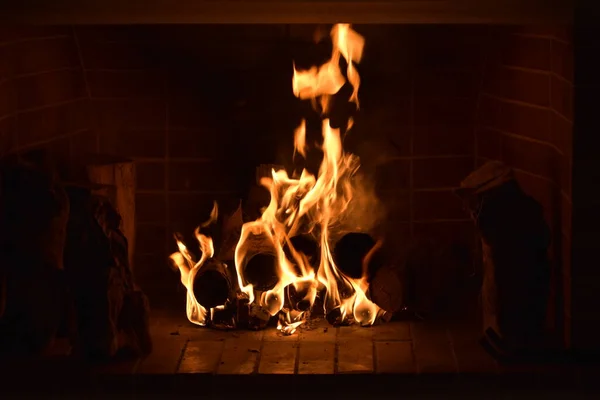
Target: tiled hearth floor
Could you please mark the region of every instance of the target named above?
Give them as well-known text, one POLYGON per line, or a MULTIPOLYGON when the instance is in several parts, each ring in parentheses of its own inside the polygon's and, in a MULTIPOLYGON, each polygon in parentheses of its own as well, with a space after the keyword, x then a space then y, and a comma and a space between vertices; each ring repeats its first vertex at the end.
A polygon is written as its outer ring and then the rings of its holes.
POLYGON ((474 372, 497 373, 500 367, 477 343, 478 331, 464 327, 448 328, 439 324, 432 325, 421 323, 395 322, 367 328, 358 326, 332 327, 324 320, 315 320, 310 330, 301 330, 292 336, 283 336, 273 327, 260 331, 240 331, 224 332, 193 326, 181 315, 159 315, 153 321, 153 335, 155 346, 153 354, 132 366, 133 373, 203 373, 226 374, 323 374, 366 373, 399 373, 404 374, 474 372))
MULTIPOLYGON (((367 398, 370 394, 377 398, 420 397, 425 394, 440 398, 473 395, 477 398, 502 398, 519 390, 543 390, 560 398, 567 394, 583 395, 583 388, 599 386, 600 369, 596 366, 568 363, 501 365, 489 356, 478 343, 481 331, 479 324, 472 322, 395 322, 368 328, 354 327, 332 327, 325 321, 319 321, 312 330, 304 330, 292 336, 280 336, 275 328, 258 331, 218 331, 194 326, 187 321, 183 312, 154 312, 151 327, 155 351, 144 359, 126 361, 99 366, 85 366, 68 360, 36 365, 11 365, 0 372, 7 382, 18 382, 9 375, 27 375, 28 389, 44 394, 49 390, 60 396, 71 395, 75 398, 170 398, 199 397, 248 399, 253 398, 303 399, 312 398, 367 398)), ((21 389, 13 389, 14 398, 21 398, 21 389)))

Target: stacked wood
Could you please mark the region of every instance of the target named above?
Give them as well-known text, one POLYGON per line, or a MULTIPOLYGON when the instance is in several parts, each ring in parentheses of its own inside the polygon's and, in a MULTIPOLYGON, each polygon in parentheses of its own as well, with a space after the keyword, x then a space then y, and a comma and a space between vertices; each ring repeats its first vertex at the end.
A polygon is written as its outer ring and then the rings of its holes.
POLYGON ((75 303, 79 341, 77 349, 87 356, 97 358, 112 357, 122 352, 144 355, 149 353, 152 347, 149 332, 149 305, 146 297, 135 284, 129 264, 129 248, 127 239, 120 229, 121 217, 108 199, 92 194, 88 188, 69 187, 68 192, 71 203, 71 213, 69 219, 67 243, 65 249, 65 266, 75 303))
POLYGON ((479 231, 482 243, 484 277, 482 291, 484 330, 487 341, 503 356, 513 356, 538 350, 543 346, 545 335, 545 321, 550 281, 550 265, 548 254, 550 239, 549 229, 544 219, 542 207, 519 186, 511 169, 499 162, 488 162, 466 178, 457 192, 464 200, 479 231))
POLYGON ((0 170, 0 354, 41 354, 47 351, 56 337, 65 318, 66 291, 63 267, 63 250, 66 234, 67 218, 69 211, 69 200, 60 184, 51 160, 45 152, 38 151, 19 157, 3 160, 0 170))
POLYGON ((106 155, 95 155, 87 158, 86 163, 86 168, 90 182, 114 188, 111 194, 110 201, 115 207, 117 211, 122 217, 120 228, 128 241, 129 264, 133 269, 133 262, 135 246, 135 178, 136 174, 135 169, 135 164, 132 160, 106 155))

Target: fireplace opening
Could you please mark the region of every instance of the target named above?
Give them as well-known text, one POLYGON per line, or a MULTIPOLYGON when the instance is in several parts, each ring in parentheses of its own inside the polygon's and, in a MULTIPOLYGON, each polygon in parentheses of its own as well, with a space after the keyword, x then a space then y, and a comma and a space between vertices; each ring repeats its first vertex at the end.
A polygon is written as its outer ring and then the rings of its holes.
POLYGON ((13 28, 0 33, 0 119, 2 246, 0 327, 3 353, 112 359, 126 350, 139 373, 180 372, 238 374, 408 373, 498 371, 500 359, 566 350, 570 339, 571 198, 573 102, 573 57, 571 32, 568 26, 478 25, 283 25, 194 25, 45 26, 13 28))

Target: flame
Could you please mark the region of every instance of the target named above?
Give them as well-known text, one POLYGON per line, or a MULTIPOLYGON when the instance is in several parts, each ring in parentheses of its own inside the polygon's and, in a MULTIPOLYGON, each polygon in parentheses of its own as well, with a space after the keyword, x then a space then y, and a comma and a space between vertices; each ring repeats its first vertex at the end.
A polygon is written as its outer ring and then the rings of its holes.
MULTIPOLYGON (((331 126, 328 118, 322 120, 322 145, 323 159, 316 176, 305 169, 298 175, 290 177, 284 169, 271 169, 271 177, 261 178, 260 183, 270 192, 270 202, 258 219, 242 225, 240 237, 235 249, 234 260, 240 292, 261 315, 279 315, 278 329, 285 335, 293 334, 305 321, 319 293, 323 293, 324 310, 326 314, 334 313, 340 323, 354 321, 362 325, 373 325, 381 309, 368 299, 367 263, 379 246, 374 247, 363 261, 363 273, 361 279, 353 279, 343 274, 337 267, 333 258, 331 248, 335 240, 336 227, 343 218, 353 197, 352 178, 359 167, 358 157, 344 152, 340 131, 331 126), (266 291, 264 286, 259 290, 247 279, 246 268, 253 257, 259 254, 270 255, 275 261, 276 283, 266 291), (295 248, 292 239, 301 234, 315 238, 320 256, 318 265, 312 265, 310 257, 295 248)), ((321 113, 326 114, 332 97, 348 82, 352 87, 352 93, 348 101, 358 105, 359 74, 354 64, 361 61, 365 41, 363 37, 351 29, 350 24, 336 24, 331 32, 333 46, 330 60, 307 70, 297 70, 294 63, 292 89, 296 97, 321 105, 321 113), (340 67, 341 57, 346 63, 345 77, 340 67)), ((206 325, 209 313, 195 299, 193 291, 194 278, 207 259, 213 256, 214 250, 211 238, 200 233, 201 228, 207 227, 218 218, 216 202, 209 220, 196 229, 196 236, 203 255, 196 264, 183 242, 177 240, 179 251, 171 256, 181 273, 181 281, 187 289, 187 316, 190 321, 199 325, 206 325)), ((294 156, 297 152, 306 159, 309 148, 306 141, 306 121, 302 120, 294 133, 294 156)), ((352 128, 353 120, 349 118, 346 132, 352 128)))
MULTIPOLYGON (((333 129, 326 117, 322 122, 322 142, 323 160, 316 177, 304 169, 298 178, 290 178, 285 170, 273 170, 271 179, 262 178, 261 184, 269 190, 271 197, 270 203, 258 220, 244 224, 236 250, 235 261, 239 285, 251 303, 255 301, 272 315, 280 311, 279 330, 286 334, 292 334, 303 321, 292 322, 284 308, 284 289, 290 285, 312 306, 315 300, 319 286, 325 287, 324 304, 326 313, 339 310, 341 322, 352 318, 362 325, 372 325, 375 321, 380 309, 367 298, 368 284, 366 277, 366 268, 361 279, 352 279, 344 275, 336 266, 331 253, 331 229, 342 217, 352 199, 352 189, 351 178, 359 167, 358 158, 351 154, 344 153, 339 129, 333 129), (262 293, 257 297, 253 286, 244 277, 244 264, 258 251, 265 251, 256 245, 255 237, 261 237, 263 245, 276 257, 278 281, 274 288, 262 293), (311 266, 306 256, 295 250, 290 240, 299 232, 318 232, 320 252, 320 262, 318 266, 311 266), (285 256, 284 245, 290 250, 291 261, 285 256)), ((354 89, 349 101, 358 105, 358 92, 360 78, 354 64, 361 61, 364 44, 364 38, 350 28, 350 24, 337 24, 331 31, 333 46, 331 59, 319 67, 315 66, 307 70, 297 70, 294 63, 292 87, 293 92, 299 99, 310 99, 314 104, 319 100, 323 112, 327 111, 331 96, 338 92, 347 81, 340 69, 340 57, 344 58, 347 64, 346 73, 347 79, 354 89)), ((306 123, 303 119, 294 133, 294 151, 306 158, 306 123)), ((351 129, 353 122, 351 118, 348 122, 347 130, 351 129)))
POLYGON ((298 327, 305 323, 304 318, 303 320, 304 312, 297 313, 295 317, 292 317, 293 312, 286 310, 281 310, 283 311, 279 314, 279 318, 277 328, 283 335, 293 335, 296 331, 298 327))
POLYGON ((193 282, 198 272, 207 260, 214 256, 214 248, 212 239, 209 237, 200 233, 200 229, 207 227, 217 220, 218 212, 218 206, 215 201, 208 220, 200 225, 195 231, 195 236, 199 244, 201 255, 199 262, 194 262, 192 256, 183 242, 179 239, 177 234, 175 237, 179 251, 171 255, 170 257, 178 268, 181 275, 181 282, 187 290, 186 312, 188 320, 193 323, 201 326, 205 326, 207 322, 207 310, 197 302, 193 290, 193 282))

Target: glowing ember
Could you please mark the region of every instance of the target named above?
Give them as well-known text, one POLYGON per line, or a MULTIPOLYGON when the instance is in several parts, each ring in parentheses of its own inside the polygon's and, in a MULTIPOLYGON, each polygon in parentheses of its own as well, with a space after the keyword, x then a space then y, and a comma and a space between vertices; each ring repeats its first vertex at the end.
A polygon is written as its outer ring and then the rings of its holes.
MULTIPOLYGON (((250 305, 272 316, 279 314, 278 329, 284 334, 292 334, 304 323, 304 319, 314 304, 318 294, 322 292, 325 316, 334 316, 336 323, 347 323, 354 321, 364 326, 373 325, 381 311, 368 297, 367 264, 377 246, 363 259, 363 276, 358 280, 345 275, 337 268, 331 252, 335 225, 342 220, 353 197, 352 178, 360 165, 357 156, 344 152, 339 130, 331 127, 328 119, 322 119, 323 159, 316 177, 305 169, 296 177, 290 177, 285 170, 271 170, 271 178, 263 178, 260 183, 270 191, 270 202, 258 220, 243 224, 235 252, 235 268, 240 292, 246 296, 250 305), (245 267, 256 254, 270 254, 276 261, 276 284, 268 290, 257 290, 245 275, 245 267), (319 260, 312 265, 307 255, 295 248, 292 239, 301 234, 314 238, 318 244, 319 260), (295 311, 287 308, 291 303, 295 304, 295 311), (289 302, 289 296, 293 296, 295 301, 289 302)), ((358 93, 360 78, 354 64, 360 62, 365 40, 347 24, 337 24, 331 31, 333 46, 331 59, 322 65, 303 71, 294 69, 292 88, 297 98, 313 100, 313 104, 321 103, 323 113, 328 109, 330 96, 337 94, 347 82, 353 90, 349 100, 358 106, 358 93), (340 70, 340 57, 347 63, 346 76, 340 70)), ((201 325, 206 324, 207 312, 194 298, 193 289, 194 276, 213 252, 211 239, 199 233, 199 229, 195 232, 202 251, 201 260, 195 264, 185 246, 178 240, 179 252, 171 256, 181 271, 181 279, 188 291, 187 315, 191 322, 201 325)), ((306 140, 306 124, 303 120, 294 133, 294 154, 305 158, 309 149, 306 140)), ((216 219, 216 205, 210 219, 216 219)), ((345 132, 353 125, 350 118, 345 132)))

